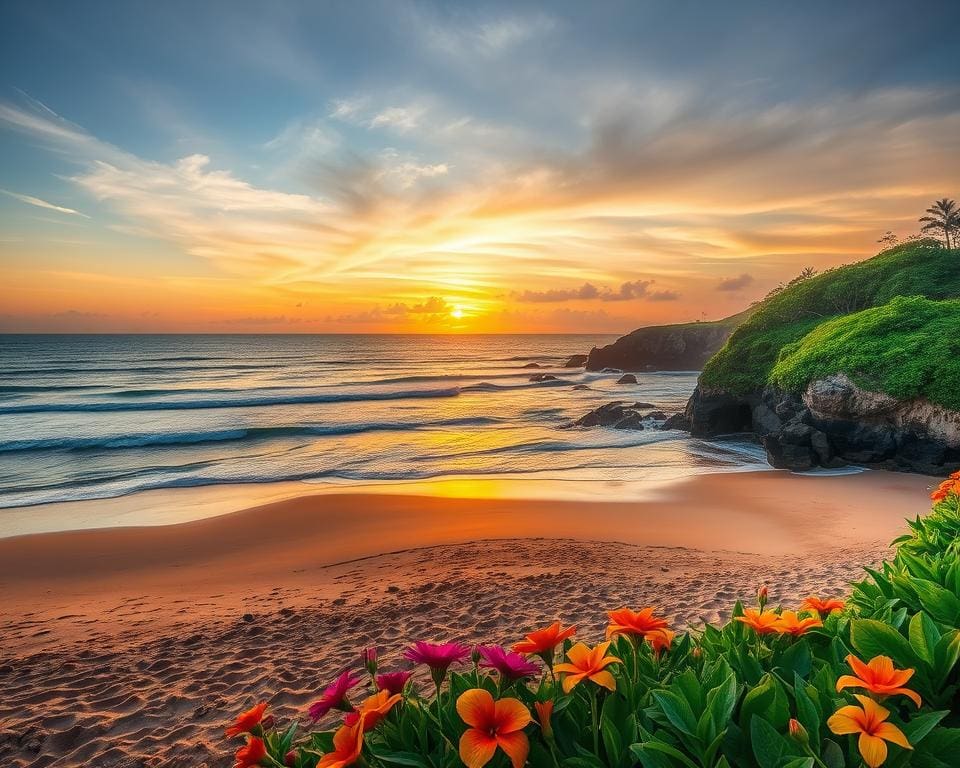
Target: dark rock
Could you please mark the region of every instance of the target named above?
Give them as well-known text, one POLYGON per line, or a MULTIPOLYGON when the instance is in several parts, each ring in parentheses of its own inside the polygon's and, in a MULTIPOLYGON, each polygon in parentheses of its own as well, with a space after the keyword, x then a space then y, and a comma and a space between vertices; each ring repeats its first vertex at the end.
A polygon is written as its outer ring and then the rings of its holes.
POLYGON ((749 430, 759 436, 772 466, 797 470, 820 466, 834 468, 849 464, 943 475, 960 468, 960 414, 924 400, 900 400, 885 394, 863 390, 845 375, 839 374, 811 383, 802 395, 783 392, 771 387, 746 395, 735 395, 698 386, 687 405, 686 414, 690 421, 692 434, 704 437, 749 430))
POLYGON ((752 413, 752 418, 753 430, 760 436, 776 432, 782 427, 783 422, 781 417, 775 410, 770 408, 766 403, 761 402, 754 407, 752 413))
POLYGON ((619 384, 637 384, 638 382, 636 376, 628 373, 620 377, 616 383, 619 384))
POLYGON ((637 409, 652 409, 656 408, 655 404, 639 401, 634 403, 631 407, 637 409))
POLYGON ((564 364, 563 368, 573 368, 584 367, 588 359, 588 355, 584 354, 577 354, 571 356, 564 364))
POLYGON ((771 434, 762 437, 762 444, 766 451, 768 462, 775 468, 803 471, 811 469, 814 465, 814 454, 810 445, 799 445, 781 441, 780 435, 771 434))
POLYGON ((530 362, 522 366, 522 368, 527 369, 538 369, 542 367, 538 363, 534 362, 530 362))
POLYGON ((254 621, 254 616, 250 613, 245 613, 242 617, 242 621, 249 623, 254 621))
POLYGON ((677 413, 667 418, 660 428, 662 430, 673 430, 690 431, 690 422, 685 413, 677 413))
POLYGON ((755 398, 732 395, 722 391, 708 390, 698 386, 688 402, 685 413, 690 422, 690 433, 696 437, 712 437, 723 434, 747 432, 752 430, 752 415, 755 398))
POLYGON ((644 418, 654 420, 666 420, 667 416, 664 412, 655 410, 647 414, 646 414, 644 418))
POLYGON ((639 414, 632 412, 628 412, 626 416, 618 421, 612 426, 616 429, 628 429, 643 430, 644 426, 641 418, 639 414))
POLYGON ((577 384, 572 387, 573 390, 589 390, 590 388, 588 385, 584 384, 577 384))
POLYGON ((833 451, 828 437, 825 433, 815 429, 810 436, 811 447, 819 465, 825 467, 830 467, 834 460, 833 451))
POLYGON ((616 368, 626 371, 667 370, 700 370, 709 358, 719 350, 733 331, 745 317, 747 312, 720 321, 647 327, 636 330, 607 346, 592 349, 586 362, 587 370, 595 371, 607 368, 616 368))

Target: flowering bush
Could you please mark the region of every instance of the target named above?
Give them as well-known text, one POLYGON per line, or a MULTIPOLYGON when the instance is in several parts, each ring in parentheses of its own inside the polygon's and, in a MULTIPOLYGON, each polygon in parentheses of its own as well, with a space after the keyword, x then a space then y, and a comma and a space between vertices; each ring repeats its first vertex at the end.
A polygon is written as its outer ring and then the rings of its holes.
POLYGON ((610 610, 606 640, 591 646, 559 623, 529 633, 511 648, 417 641, 403 655, 408 662, 428 668, 433 685, 419 691, 407 670, 380 671, 375 648, 364 650, 360 659, 366 675, 347 669, 320 693, 308 713, 315 720, 337 709, 345 714, 339 728, 300 735, 298 722, 279 731, 263 701, 238 717, 225 733, 245 739, 235 755, 235 767, 267 766, 297 768, 345 768, 353 764, 421 768, 502 766, 546 768, 837 768, 867 766, 942 768, 960 765, 960 712, 956 712, 960 673, 960 473, 955 473, 933 493, 933 512, 910 523, 911 532, 896 540, 896 555, 855 585, 848 601, 810 596, 796 610, 768 607, 766 588, 759 589, 756 606, 735 605, 732 620, 725 624, 676 635, 653 608, 610 610))

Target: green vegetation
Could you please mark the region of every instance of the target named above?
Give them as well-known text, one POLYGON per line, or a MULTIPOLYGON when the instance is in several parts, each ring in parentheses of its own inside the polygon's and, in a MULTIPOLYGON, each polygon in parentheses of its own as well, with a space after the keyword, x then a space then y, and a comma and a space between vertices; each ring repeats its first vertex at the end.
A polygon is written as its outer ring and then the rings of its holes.
POLYGON ((916 296, 895 298, 886 304, 822 323, 798 341, 784 346, 768 379, 786 391, 800 391, 811 381, 843 371, 863 388, 887 393, 899 399, 923 397, 954 410, 960 410, 960 389, 956 386, 960 378, 960 300, 935 301, 916 296))
MULTIPOLYGON (((771 382, 771 375, 784 347, 792 349, 809 333, 827 321, 887 304, 899 296, 920 296, 935 300, 960 299, 960 251, 943 249, 936 240, 926 239, 905 243, 889 249, 866 261, 837 268, 792 284, 761 302, 750 317, 737 328, 725 345, 706 365, 701 376, 701 384, 706 387, 722 389, 734 394, 746 394, 771 382)), ((929 382, 921 390, 930 396, 933 384, 929 382)), ((876 379, 882 384, 889 376, 879 375, 876 379)), ((841 360, 839 350, 834 351, 834 360, 841 360)), ((838 369, 855 377, 855 371, 838 369)))

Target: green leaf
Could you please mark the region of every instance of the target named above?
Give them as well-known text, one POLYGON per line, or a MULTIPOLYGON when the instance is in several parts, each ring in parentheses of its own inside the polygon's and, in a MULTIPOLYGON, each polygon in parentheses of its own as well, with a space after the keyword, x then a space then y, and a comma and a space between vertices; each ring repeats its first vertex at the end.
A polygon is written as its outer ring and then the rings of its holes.
POLYGON ((811 745, 818 745, 820 741, 820 728, 821 714, 816 704, 809 694, 801 679, 797 676, 794 687, 794 695, 796 702, 798 719, 801 724, 808 732, 811 745))
POLYGON ((600 730, 609 765, 616 765, 620 763, 622 753, 621 736, 619 731, 609 718, 603 716, 600 723, 600 730))
POLYGON ((918 660, 910 644, 904 636, 883 622, 871 619, 859 619, 851 621, 851 641, 854 647, 861 655, 864 661, 868 661, 879 655, 885 655, 890 657, 901 666, 913 666, 918 660))
POLYGON ((671 691, 653 691, 652 696, 673 726, 689 736, 696 736, 697 721, 691 708, 685 699, 671 691))
POLYGON ((926 713, 914 716, 901 729, 907 737, 908 741, 915 746, 936 727, 943 718, 950 714, 950 710, 945 710, 926 713))
POLYGON ((741 706, 739 722, 741 727, 745 730, 749 729, 751 717, 755 714, 763 714, 774 704, 777 684, 774 677, 768 673, 763 676, 756 686, 748 691, 741 706))
POLYGON ((942 686, 960 657, 960 631, 954 630, 941 637, 934 650, 934 666, 937 688, 942 686))
POLYGON ((414 753, 390 751, 392 752, 373 752, 378 760, 388 763, 416 768, 429 768, 429 764, 420 756, 414 753))
POLYGON ((630 745, 630 750, 633 755, 639 759, 641 759, 645 752, 650 750, 664 754, 674 758, 678 760, 689 768, 698 768, 698 766, 688 757, 674 747, 661 741, 651 740, 642 743, 630 745))
POLYGON ((913 579, 912 584, 925 610, 929 612, 935 620, 956 628, 960 615, 960 598, 936 583, 925 579, 913 579))
POLYGON ((737 687, 735 675, 731 673, 721 685, 708 692, 706 703, 706 707, 718 731, 723 729, 731 717, 736 704, 737 694, 737 687))
POLYGON ((845 768, 846 762, 843 751, 837 743, 829 739, 825 740, 821 748, 821 760, 830 768, 845 768))
POLYGON ((761 768, 777 768, 779 761, 789 750, 789 744, 784 737, 779 734, 769 722, 759 716, 753 716, 750 726, 751 742, 754 755, 761 768))
POLYGON ((918 656, 932 667, 935 663, 934 652, 936 646, 940 639, 940 633, 932 619, 922 611, 915 614, 911 619, 909 625, 909 640, 912 647, 918 656))
POLYGON ((799 757, 783 764, 781 768, 812 768, 815 764, 813 757, 799 757))

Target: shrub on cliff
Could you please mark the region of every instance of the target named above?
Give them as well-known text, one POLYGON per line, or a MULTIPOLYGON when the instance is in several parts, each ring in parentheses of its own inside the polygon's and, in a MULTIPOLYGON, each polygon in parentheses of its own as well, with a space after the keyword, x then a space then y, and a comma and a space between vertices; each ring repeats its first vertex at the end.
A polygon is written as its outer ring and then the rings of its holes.
POLYGON ((919 240, 895 246, 868 260, 834 269, 793 285, 761 302, 752 316, 737 328, 725 345, 704 367, 700 381, 704 387, 721 389, 734 394, 744 394, 761 388, 766 384, 783 348, 798 341, 827 320, 885 304, 898 296, 922 296, 937 300, 960 298, 960 271, 957 267, 960 252, 944 250, 936 240, 919 240))
POLYGON ((886 304, 824 322, 796 342, 784 345, 770 374, 769 381, 788 391, 801 392, 809 382, 843 371, 863 389, 883 392, 899 399, 926 398, 935 403, 960 411, 960 300, 934 301, 917 296, 895 298, 886 304))
POLYGON ((590 646, 575 637, 576 629, 556 624, 530 633, 508 650, 500 647, 418 642, 409 647, 403 657, 429 674, 419 679, 406 670, 382 671, 373 648, 361 654, 362 670, 346 670, 327 687, 308 711, 313 721, 325 721, 329 727, 298 736, 298 723, 278 731, 263 701, 238 717, 226 733, 244 740, 235 757, 235 767, 346 768, 351 765, 422 768, 533 766, 539 768, 831 768, 888 767, 947 768, 960 765, 960 713, 955 708, 960 680, 960 472, 933 492, 934 512, 911 523, 911 533, 898 539, 896 556, 877 571, 869 569, 847 602, 810 596, 797 610, 767 607, 766 589, 759 590, 754 608, 736 604, 730 622, 677 636, 653 608, 610 610, 606 640, 590 646))

